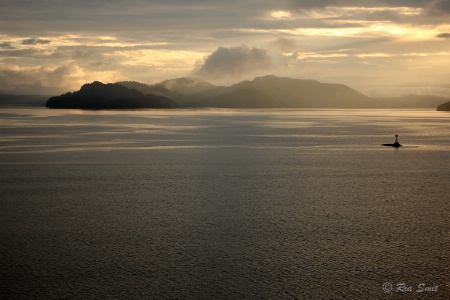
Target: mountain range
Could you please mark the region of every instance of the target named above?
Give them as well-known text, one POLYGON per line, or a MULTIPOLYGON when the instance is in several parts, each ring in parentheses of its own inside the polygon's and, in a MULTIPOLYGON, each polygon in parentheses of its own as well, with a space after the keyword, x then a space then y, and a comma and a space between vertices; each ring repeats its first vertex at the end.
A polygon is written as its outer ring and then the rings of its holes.
POLYGON ((405 108, 434 108, 438 105, 450 100, 450 99, 431 95, 410 95, 401 97, 379 98, 371 98, 343 84, 320 83, 314 80, 305 80, 267 75, 269 76, 257 77, 251 81, 243 81, 229 87, 213 85, 199 78, 186 77, 168 80, 152 85, 128 81, 117 82, 126 87, 139 90, 144 93, 149 93, 164 96, 174 100, 182 107, 212 107, 245 108, 405 108))
POLYGON ((134 82, 117 82, 129 88, 137 89, 145 93, 157 94, 172 99, 184 107, 210 107, 233 108, 376 108, 380 107, 377 101, 347 86, 340 84, 321 83, 314 80, 303 80, 270 75, 262 77, 257 77, 251 81, 243 81, 228 87, 216 86, 197 78, 179 78, 165 81, 152 85, 146 85, 134 82))
MULTIPOLYGON (((50 97, 46 103, 46 107, 57 108, 77 108, 100 109, 131 108, 158 108, 191 107, 246 108, 434 108, 450 99, 427 95, 411 95, 402 97, 384 98, 371 98, 343 84, 322 83, 314 80, 305 80, 269 75, 268 76, 258 77, 250 81, 245 81, 229 86, 216 86, 198 78, 186 77, 173 79, 150 85, 131 81, 124 81, 106 84, 97 81, 82 86, 79 91, 66 93, 59 96, 50 97)), ((26 105, 27 96, 0 95, 0 106, 10 106, 14 103, 21 105, 26 105)), ((29 105, 35 105, 43 101, 35 96, 30 97, 29 105)))

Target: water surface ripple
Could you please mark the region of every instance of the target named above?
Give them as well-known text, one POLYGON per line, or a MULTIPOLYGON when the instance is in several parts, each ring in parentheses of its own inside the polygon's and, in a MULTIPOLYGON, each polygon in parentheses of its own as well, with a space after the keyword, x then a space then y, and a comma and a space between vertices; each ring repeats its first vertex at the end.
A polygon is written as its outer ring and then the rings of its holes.
POLYGON ((47 299, 51 298, 102 299, 184 298, 207 299, 272 298, 425 299, 450 299, 450 229, 449 210, 450 154, 449 115, 432 111, 342 110, 175 110, 101 111, 4 109, 0 114, 0 271, 2 299, 47 299), (401 149, 379 146, 393 141, 394 134, 400 134, 401 149), (396 291, 402 282, 413 290, 396 291), (417 292, 420 283, 431 289, 417 292))

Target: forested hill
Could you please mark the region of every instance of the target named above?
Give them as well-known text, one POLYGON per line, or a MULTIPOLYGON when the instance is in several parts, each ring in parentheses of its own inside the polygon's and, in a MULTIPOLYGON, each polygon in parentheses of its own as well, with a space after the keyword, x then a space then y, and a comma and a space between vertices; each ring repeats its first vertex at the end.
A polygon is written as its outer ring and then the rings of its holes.
POLYGON ((80 90, 72 93, 70 92, 49 98, 46 103, 46 107, 53 108, 67 108, 90 109, 122 109, 145 108, 167 108, 178 107, 178 104, 174 101, 166 97, 158 95, 145 94, 135 89, 131 89, 119 84, 105 84, 97 81, 92 83, 83 85, 80 90))

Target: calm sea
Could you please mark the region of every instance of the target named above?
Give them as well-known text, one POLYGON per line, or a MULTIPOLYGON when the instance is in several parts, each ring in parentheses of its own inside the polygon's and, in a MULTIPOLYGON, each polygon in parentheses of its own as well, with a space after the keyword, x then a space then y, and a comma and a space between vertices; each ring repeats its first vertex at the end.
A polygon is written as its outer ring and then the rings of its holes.
POLYGON ((450 114, 428 110, 246 110, 208 109, 116 111, 94 111, 11 108, 0 110, 0 299, 149 299, 153 298, 238 299, 242 298, 313 299, 323 298, 376 299, 446 299, 450 298, 450 114), (404 146, 398 149, 379 146, 394 141, 395 133, 404 146))

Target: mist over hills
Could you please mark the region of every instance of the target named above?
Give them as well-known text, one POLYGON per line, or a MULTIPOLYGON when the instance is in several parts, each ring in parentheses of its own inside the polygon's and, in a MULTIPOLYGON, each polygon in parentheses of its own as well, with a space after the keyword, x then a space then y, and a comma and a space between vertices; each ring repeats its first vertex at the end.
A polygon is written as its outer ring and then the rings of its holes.
POLYGON ((174 100, 182 106, 197 107, 255 108, 381 108, 380 104, 373 99, 344 85, 323 83, 312 80, 303 80, 267 75, 269 76, 257 77, 251 81, 244 81, 228 87, 216 86, 197 78, 180 78, 166 81, 153 85, 145 85, 133 82, 117 82, 129 88, 134 88, 146 93, 152 93, 168 97, 174 100))
POLYGON ((201 103, 204 101, 209 102, 207 100, 223 94, 229 87, 215 86, 199 78, 187 77, 182 77, 163 81, 157 84, 149 85, 137 82, 128 81, 116 82, 128 88, 134 88, 146 94, 153 94, 167 97, 174 100, 183 107, 196 107, 209 106, 201 103))
POLYGON ((50 96, 48 95, 21 95, 5 93, 0 93, 0 107, 40 107, 44 106, 47 100, 50 96))
POLYGON ((443 103, 450 100, 447 98, 430 95, 407 95, 400 97, 378 98, 374 98, 385 108, 434 108, 443 103))

